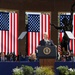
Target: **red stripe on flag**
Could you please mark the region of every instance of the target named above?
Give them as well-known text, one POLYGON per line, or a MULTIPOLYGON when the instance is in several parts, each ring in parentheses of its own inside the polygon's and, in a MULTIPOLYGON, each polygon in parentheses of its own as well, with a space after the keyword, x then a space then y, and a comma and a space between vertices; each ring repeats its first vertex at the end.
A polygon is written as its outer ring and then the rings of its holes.
POLYGON ((46 28, 47 24, 46 26, 46 20, 47 18, 45 13, 44 18, 44 22, 45 32, 47 32, 46 30, 47 26, 46 28))
POLYGON ((6 50, 6 31, 3 31, 3 51, 5 54, 6 50))
POLYGON ((15 54, 18 55, 18 15, 19 14, 15 13, 15 30, 14 28, 15 32, 14 30, 15 34, 14 36, 15 38, 15 42, 14 46, 15 48, 15 54))
POLYGON ((29 56, 32 52, 33 47, 32 43, 33 45, 32 37, 33 37, 31 32, 28 32, 28 54, 29 56))
POLYGON ((30 32, 28 32, 28 55, 30 55, 30 32))
POLYGON ((70 39, 70 43, 69 47, 70 45, 70 50, 73 50, 73 46, 72 48, 73 45, 72 42, 73 44, 72 39, 70 39))
POLYGON ((50 30, 51 32, 50 22, 51 24, 50 19, 50 14, 48 14, 48 38, 51 39, 50 36, 51 38, 51 33, 50 30))
MULTIPOLYGON (((46 22, 45 24, 46 20, 46 16, 47 15, 43 14, 43 19, 42 17, 43 21, 43 35, 46 31, 46 27, 45 29, 46 26, 46 22)), ((44 35, 43 36, 44 38, 44 35)))
POLYGON ((60 32, 60 39, 59 37, 60 41, 61 43, 62 41, 62 37, 63 39, 62 34, 62 32, 60 32))
POLYGON ((41 39, 43 39, 43 15, 41 15, 41 39))
POLYGON ((9 17, 10 22, 9 33, 9 53, 13 52, 12 51, 12 13, 9 14, 10 18, 9 17))
MULTIPOLYGON (((40 33, 38 31, 38 43, 39 45, 40 37, 40 33)), ((36 35, 36 37, 37 37, 37 36, 36 35)))

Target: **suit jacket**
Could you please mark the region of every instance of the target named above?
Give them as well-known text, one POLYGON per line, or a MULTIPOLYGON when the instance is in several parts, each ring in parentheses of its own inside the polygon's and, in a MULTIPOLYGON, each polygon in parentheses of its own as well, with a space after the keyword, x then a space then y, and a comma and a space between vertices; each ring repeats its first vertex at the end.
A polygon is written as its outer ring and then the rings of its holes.
MULTIPOLYGON (((46 46, 46 41, 44 39, 40 41, 39 44, 40 45, 42 46, 46 46)), ((48 43, 49 44, 47 45, 54 46, 54 44, 52 40, 49 40, 48 43)))

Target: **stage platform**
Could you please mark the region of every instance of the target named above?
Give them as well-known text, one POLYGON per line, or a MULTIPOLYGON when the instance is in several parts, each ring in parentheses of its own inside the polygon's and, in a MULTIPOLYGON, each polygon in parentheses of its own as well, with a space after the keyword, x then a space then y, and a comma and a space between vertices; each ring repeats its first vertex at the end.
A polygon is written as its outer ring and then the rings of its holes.
MULTIPOLYGON (((12 69, 16 67, 17 66, 21 67, 19 66, 23 65, 28 65, 33 67, 33 68, 41 65, 39 63, 38 61, 36 62, 23 61, 19 61, 17 62, 0 62, 0 75, 12 75, 12 69)), ((68 66, 70 68, 75 68, 75 62, 69 61, 70 62, 66 61, 68 62, 62 62, 60 61, 58 62, 59 61, 55 62, 54 67, 56 75, 60 75, 58 74, 58 70, 56 68, 59 66, 68 66)))
POLYGON ((59 75, 59 73, 57 69, 55 69, 59 66, 68 66, 70 68, 75 68, 75 62, 69 61, 64 62, 60 61, 56 61, 58 62, 55 62, 54 66, 55 70, 55 74, 58 75, 59 75))
POLYGON ((34 67, 32 68, 39 66, 39 62, 34 62, 24 61, 20 61, 18 62, 0 62, 0 75, 12 75, 12 69, 16 67, 17 66, 21 67, 19 66, 23 65, 28 65, 34 67))

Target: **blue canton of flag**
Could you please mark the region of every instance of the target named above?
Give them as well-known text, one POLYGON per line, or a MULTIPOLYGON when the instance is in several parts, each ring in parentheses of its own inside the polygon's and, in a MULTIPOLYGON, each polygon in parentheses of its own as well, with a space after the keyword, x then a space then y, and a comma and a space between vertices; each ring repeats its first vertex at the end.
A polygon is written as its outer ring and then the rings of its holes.
POLYGON ((0 12, 0 30, 7 30, 5 31, 9 30, 9 13, 7 12, 0 12))
POLYGON ((28 31, 31 32, 39 32, 40 30, 40 15, 36 14, 28 14, 28 31))
MULTIPOLYGON (((69 23, 70 17, 70 15, 60 15, 60 26, 64 26, 64 24, 62 22, 63 18, 67 18, 67 19, 69 23)), ((63 28, 62 30, 59 31, 62 32, 63 32, 63 28)))

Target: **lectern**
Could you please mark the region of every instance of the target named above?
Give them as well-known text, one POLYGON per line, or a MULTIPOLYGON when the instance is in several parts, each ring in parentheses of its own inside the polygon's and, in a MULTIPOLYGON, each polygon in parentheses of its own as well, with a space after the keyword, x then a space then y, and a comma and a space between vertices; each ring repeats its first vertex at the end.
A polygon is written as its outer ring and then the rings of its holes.
POLYGON ((37 57, 39 58, 40 66, 53 66, 54 68, 54 64, 56 60, 56 53, 57 55, 56 51, 56 47, 54 46, 40 46, 36 49, 38 49, 38 52, 37 57))

